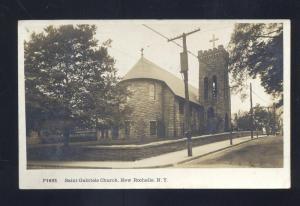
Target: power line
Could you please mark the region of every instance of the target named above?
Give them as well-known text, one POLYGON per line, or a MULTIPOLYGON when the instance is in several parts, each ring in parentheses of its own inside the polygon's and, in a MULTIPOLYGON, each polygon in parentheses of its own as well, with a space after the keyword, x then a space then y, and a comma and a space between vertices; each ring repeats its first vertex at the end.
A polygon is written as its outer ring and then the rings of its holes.
MULTIPOLYGON (((164 38, 167 40, 168 40, 170 39, 156 30, 152 28, 151 27, 146 25, 147 24, 142 24, 142 25, 155 33, 164 38)), ((198 59, 198 56, 190 51, 188 49, 187 52, 198 59)), ((183 48, 183 46, 174 41, 171 42, 178 46, 182 48, 183 48)))
MULTIPOLYGON (((168 37, 162 34, 156 30, 145 24, 141 24, 145 27, 157 34, 167 40, 169 40, 168 37)), ((220 28, 217 29, 205 30, 204 31, 204 32, 211 31, 219 30, 227 28, 231 28, 228 26, 220 28)), ((194 57, 198 60, 199 60, 198 56, 192 52, 188 50, 187 49, 187 53, 191 54, 194 57)), ((171 42, 178 46, 182 48, 183 48, 183 46, 174 41, 171 42)), ((201 61, 203 64, 207 64, 207 62, 201 61)), ((149 44, 148 46, 150 46, 149 44)))
MULTIPOLYGON (((142 24, 143 26, 149 29, 160 36, 168 40, 168 37, 162 34, 149 26, 145 25, 147 24, 142 24)), ((181 46, 180 44, 179 46, 181 46)), ((177 45, 178 45, 178 44, 177 43, 177 45)))
POLYGON ((266 103, 268 102, 263 98, 261 97, 253 91, 254 95, 266 103))
POLYGON ((259 96, 255 93, 254 94, 254 95, 265 103, 267 103, 267 101, 259 96))
MULTIPOLYGON (((164 38, 168 40, 168 37, 164 35, 156 30, 145 24, 142 24, 142 25, 155 33, 164 38)), ((231 26, 225 26, 227 27, 223 27, 215 29, 202 30, 202 32, 209 32, 213 31, 220 30, 228 28, 231 28, 231 26)), ((179 44, 175 42, 173 42, 173 43, 182 48, 182 45, 179 44)), ((187 52, 191 54, 196 57, 198 56, 196 55, 190 51, 187 52)))

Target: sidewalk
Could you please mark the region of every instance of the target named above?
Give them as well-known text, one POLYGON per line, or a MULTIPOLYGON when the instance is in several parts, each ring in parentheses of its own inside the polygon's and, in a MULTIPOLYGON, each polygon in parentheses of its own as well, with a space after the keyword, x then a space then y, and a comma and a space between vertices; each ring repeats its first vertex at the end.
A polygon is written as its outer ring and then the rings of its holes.
MULTIPOLYGON (((187 149, 183 150, 169 153, 157 156, 135 161, 28 161, 28 167, 32 169, 53 168, 66 168, 105 169, 122 169, 145 168, 158 168, 171 167, 175 165, 181 164, 206 155, 226 149, 252 140, 250 136, 245 137, 237 138, 233 139, 233 145, 230 145, 229 140, 221 141, 200 146, 193 147, 193 156, 188 158, 187 153, 187 149)), ((263 138, 266 136, 259 136, 259 138, 263 138)), ((256 139, 256 136, 253 138, 256 139)))

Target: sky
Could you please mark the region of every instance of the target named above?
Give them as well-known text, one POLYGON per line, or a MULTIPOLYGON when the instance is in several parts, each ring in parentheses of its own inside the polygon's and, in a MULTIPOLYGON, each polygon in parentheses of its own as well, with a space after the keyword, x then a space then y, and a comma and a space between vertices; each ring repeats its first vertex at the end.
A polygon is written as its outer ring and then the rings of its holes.
MULTIPOLYGON (((25 40, 29 40, 32 32, 40 32, 48 25, 55 24, 53 25, 88 23, 95 24, 97 27, 95 38, 98 39, 100 44, 109 39, 113 41, 108 51, 111 56, 115 58, 119 76, 124 76, 141 57, 141 49, 143 48, 144 57, 170 72, 181 79, 180 68, 180 53, 182 49, 173 43, 168 41, 164 38, 143 25, 144 24, 150 27, 166 37, 171 38, 180 35, 184 32, 188 32, 200 28, 200 31, 190 35, 187 38, 187 46, 188 50, 197 55, 198 51, 212 49, 213 45, 209 42, 214 34, 217 39, 216 45, 223 45, 226 49, 230 41, 234 26, 235 21, 223 20, 174 20, 170 21, 164 20, 141 21, 135 20, 109 21, 99 20, 95 21, 70 21, 66 22, 58 21, 37 21, 28 23, 23 27, 25 31, 22 32, 25 40)), ((272 103, 272 97, 264 92, 264 88, 260 84, 259 78, 248 80, 248 84, 252 83, 252 88, 255 93, 253 95, 253 105, 259 104, 266 107, 272 103)), ((231 110, 233 114, 239 111, 249 111, 250 107, 250 102, 249 95, 243 102, 239 95, 231 93, 231 110)), ((199 64, 196 57, 189 55, 189 83, 198 89, 198 76, 199 64)), ((182 46, 182 40, 180 39, 175 41, 182 46)))

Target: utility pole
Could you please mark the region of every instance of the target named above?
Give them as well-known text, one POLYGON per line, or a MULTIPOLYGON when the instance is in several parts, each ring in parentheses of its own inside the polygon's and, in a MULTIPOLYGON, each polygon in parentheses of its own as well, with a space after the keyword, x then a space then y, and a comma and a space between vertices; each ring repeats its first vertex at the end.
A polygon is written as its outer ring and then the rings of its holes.
POLYGON ((276 135, 277 126, 276 115, 276 107, 274 102, 273 107, 273 119, 272 124, 273 122, 274 135, 276 135))
POLYGON ((253 112, 252 97, 252 85, 250 82, 250 108, 251 106, 250 110, 251 120, 251 126, 250 124, 251 130, 251 139, 253 139, 253 112))
POLYGON ((233 131, 231 119, 230 120, 230 145, 233 145, 233 140, 232 135, 233 131))
POLYGON ((271 122, 271 118, 270 114, 269 107, 267 107, 268 113, 268 124, 269 122, 268 126, 267 135, 268 137, 270 132, 271 127, 270 126, 271 122))
POLYGON ((259 128, 257 119, 255 122, 255 124, 256 138, 260 137, 259 136, 259 133, 258 128, 259 128))
POLYGON ((183 42, 183 51, 181 54, 180 52, 181 71, 179 72, 183 73, 184 79, 185 96, 184 113, 184 134, 187 139, 187 144, 188 156, 192 156, 192 144, 191 133, 190 114, 189 96, 188 85, 188 52, 186 42, 186 37, 196 32, 200 31, 199 27, 198 29, 192 31, 187 33, 183 33, 183 34, 173 38, 169 39, 168 38, 168 42, 178 39, 182 38, 183 42))

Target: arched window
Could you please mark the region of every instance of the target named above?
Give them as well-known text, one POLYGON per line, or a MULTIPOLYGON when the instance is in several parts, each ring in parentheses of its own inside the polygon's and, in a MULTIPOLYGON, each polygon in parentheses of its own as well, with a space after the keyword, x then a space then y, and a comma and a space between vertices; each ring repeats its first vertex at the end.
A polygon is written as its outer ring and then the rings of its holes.
POLYGON ((207 100, 208 98, 208 79, 206 76, 204 79, 204 99, 207 100))
POLYGON ((212 81, 212 94, 213 98, 216 98, 217 96, 217 78, 214 74, 212 81))

